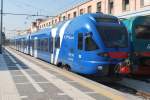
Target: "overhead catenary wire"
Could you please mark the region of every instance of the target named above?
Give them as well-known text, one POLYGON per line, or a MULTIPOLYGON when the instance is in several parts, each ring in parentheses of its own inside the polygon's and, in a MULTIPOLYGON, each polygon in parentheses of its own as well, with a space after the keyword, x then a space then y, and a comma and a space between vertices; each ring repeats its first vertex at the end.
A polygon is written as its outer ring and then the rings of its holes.
POLYGON ((1 13, 4 15, 13 15, 26 16, 34 16, 47 17, 57 17, 55 16, 46 15, 36 14, 31 14, 19 13, 1 13))

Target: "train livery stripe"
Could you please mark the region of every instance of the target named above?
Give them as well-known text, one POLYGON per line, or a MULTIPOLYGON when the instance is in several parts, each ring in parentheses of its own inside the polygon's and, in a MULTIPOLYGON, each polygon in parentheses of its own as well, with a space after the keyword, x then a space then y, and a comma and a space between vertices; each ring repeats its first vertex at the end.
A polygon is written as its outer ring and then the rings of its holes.
POLYGON ((65 31, 69 24, 70 24, 71 20, 70 20, 66 22, 65 22, 63 26, 61 27, 59 35, 60 37, 60 49, 56 49, 56 52, 54 64, 57 64, 58 60, 58 56, 59 56, 62 42, 65 31))
POLYGON ((49 62, 54 63, 54 54, 55 42, 56 33, 58 29, 57 26, 55 29, 54 27, 51 31, 52 36, 54 40, 53 39, 53 44, 49 44, 53 46, 53 53, 51 55, 51 59, 50 57, 51 61, 49 62))

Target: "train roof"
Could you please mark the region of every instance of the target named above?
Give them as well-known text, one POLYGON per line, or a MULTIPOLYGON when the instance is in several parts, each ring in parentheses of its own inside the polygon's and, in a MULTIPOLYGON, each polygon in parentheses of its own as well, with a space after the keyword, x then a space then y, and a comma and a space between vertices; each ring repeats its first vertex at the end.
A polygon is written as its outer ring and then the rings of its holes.
MULTIPOLYGON (((117 17, 110 15, 102 13, 98 12, 100 13, 90 13, 82 15, 81 16, 82 17, 91 17, 98 18, 96 17, 101 18, 114 18, 119 19, 117 17)), ((79 17, 80 17, 80 16, 79 16, 79 17)))
POLYGON ((133 22, 137 20, 138 19, 145 18, 149 18, 150 20, 150 16, 135 16, 133 17, 122 19, 122 21, 129 21, 133 22))
POLYGON ((48 34, 49 36, 51 29, 49 28, 44 28, 46 29, 42 29, 36 32, 31 34, 31 36, 43 34, 48 34))
MULTIPOLYGON (((101 13, 90 13, 82 15, 81 15, 73 19, 79 19, 77 18, 86 19, 84 18, 94 19, 94 20, 99 18, 100 20, 100 18, 109 19, 113 19, 117 21, 118 21, 118 18, 115 16, 110 15, 101 13)), ((100 22, 100 21, 99 20, 99 22, 100 22)))
POLYGON ((30 35, 28 34, 24 35, 21 35, 13 38, 17 39, 26 38, 30 35))

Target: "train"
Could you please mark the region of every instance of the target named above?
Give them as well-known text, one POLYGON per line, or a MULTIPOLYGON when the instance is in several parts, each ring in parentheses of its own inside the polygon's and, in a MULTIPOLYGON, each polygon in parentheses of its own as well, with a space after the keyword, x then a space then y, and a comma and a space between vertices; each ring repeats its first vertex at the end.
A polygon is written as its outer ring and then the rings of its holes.
POLYGON ((61 22, 54 26, 50 28, 46 28, 38 31, 29 35, 20 36, 16 37, 11 40, 13 48, 17 50, 27 54, 63 68, 64 69, 77 73, 87 75, 93 75, 110 76, 121 75, 121 74, 125 75, 130 73, 131 69, 129 64, 128 63, 128 58, 130 49, 129 44, 129 36, 127 30, 123 24, 118 18, 114 16, 101 13, 90 13, 92 14, 87 14, 81 15, 73 19, 61 22))
POLYGON ((132 74, 137 75, 142 75, 146 76, 148 75, 149 77, 150 73, 150 16, 134 16, 136 17, 132 17, 127 19, 123 19, 122 21, 126 27, 128 31, 129 35, 130 43, 131 52, 130 50, 130 59, 131 63, 134 68, 134 71, 133 69, 132 74))

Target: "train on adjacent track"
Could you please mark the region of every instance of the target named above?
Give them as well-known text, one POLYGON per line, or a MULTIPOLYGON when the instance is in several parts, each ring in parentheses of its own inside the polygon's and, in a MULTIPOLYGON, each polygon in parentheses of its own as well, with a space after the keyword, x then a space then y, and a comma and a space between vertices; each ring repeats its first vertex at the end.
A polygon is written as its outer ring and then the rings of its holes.
POLYGON ((62 22, 50 28, 43 29, 29 35, 20 36, 15 38, 11 40, 12 47, 16 49, 17 50, 35 57, 41 59, 50 63, 72 71, 77 73, 89 75, 97 75, 114 76, 120 74, 129 74, 131 70, 129 65, 127 61, 130 49, 129 44, 129 38, 127 30, 117 17, 100 13, 95 13, 93 14, 86 14, 82 15, 70 20, 62 22))
POLYGON ((148 16, 135 16, 137 17, 132 17, 127 19, 123 19, 122 21, 126 27, 128 31, 129 35, 130 43, 131 52, 130 50, 130 61, 132 62, 132 66, 134 69, 132 72, 132 74, 139 75, 144 75, 149 76, 150 74, 150 17, 148 16))

